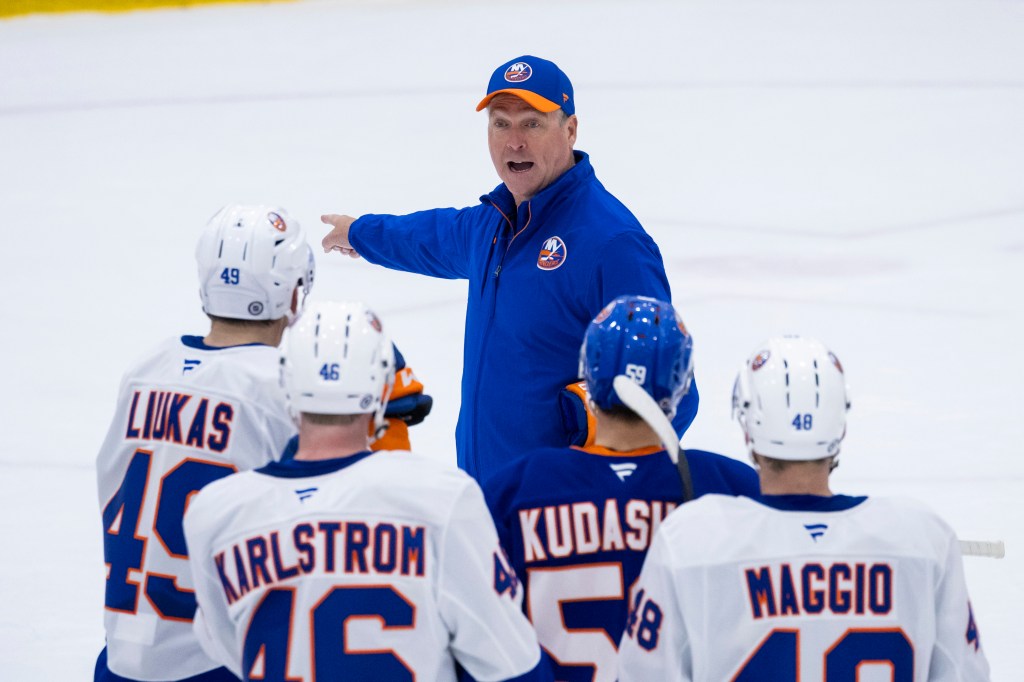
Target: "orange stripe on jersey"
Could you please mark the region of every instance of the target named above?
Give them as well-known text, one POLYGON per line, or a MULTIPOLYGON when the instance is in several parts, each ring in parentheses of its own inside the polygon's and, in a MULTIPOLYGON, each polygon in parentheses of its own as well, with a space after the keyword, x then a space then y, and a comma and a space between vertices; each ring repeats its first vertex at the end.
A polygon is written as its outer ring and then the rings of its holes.
POLYGON ((590 445, 584 447, 572 446, 572 449, 594 455, 612 457, 636 457, 649 455, 664 451, 664 447, 658 445, 645 447, 637 449, 625 451, 617 451, 596 445, 590 445))
POLYGON ((578 397, 586 413, 587 423, 587 437, 583 447, 586 448, 594 445, 597 424, 595 416, 590 408, 589 399, 589 394, 587 390, 585 380, 567 385, 564 389, 578 397))

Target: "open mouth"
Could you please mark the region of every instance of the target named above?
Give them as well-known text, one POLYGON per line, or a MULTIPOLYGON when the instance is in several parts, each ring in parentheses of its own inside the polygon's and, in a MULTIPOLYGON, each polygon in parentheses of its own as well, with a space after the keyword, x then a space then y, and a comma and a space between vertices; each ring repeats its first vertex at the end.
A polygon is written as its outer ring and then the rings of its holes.
POLYGON ((508 162, 507 165, 511 171, 516 173, 525 172, 529 170, 533 167, 534 163, 532 162, 508 162))

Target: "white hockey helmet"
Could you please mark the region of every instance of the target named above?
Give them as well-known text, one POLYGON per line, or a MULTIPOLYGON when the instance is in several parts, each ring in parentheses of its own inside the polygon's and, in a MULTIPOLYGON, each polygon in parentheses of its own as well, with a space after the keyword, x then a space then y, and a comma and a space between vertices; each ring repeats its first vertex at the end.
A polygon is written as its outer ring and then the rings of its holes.
POLYGON ((385 426, 384 412, 395 382, 395 357, 392 343, 376 315, 360 302, 312 302, 288 333, 283 361, 284 384, 295 412, 336 415, 373 414, 375 435, 379 438, 385 426))
POLYGON ((196 255, 203 308, 208 315, 241 320, 272 320, 287 317, 290 323, 295 319, 291 309, 293 292, 297 286, 302 287, 297 312, 301 312, 306 297, 312 286, 315 270, 313 254, 300 225, 283 208, 261 205, 234 205, 226 206, 216 213, 206 225, 197 245, 196 255))
POLYGON ((796 336, 773 337, 761 344, 740 369, 733 390, 733 413, 744 431, 750 452, 781 460, 805 461, 837 456, 846 430, 846 413, 850 406, 843 368, 837 357, 818 340, 796 336))

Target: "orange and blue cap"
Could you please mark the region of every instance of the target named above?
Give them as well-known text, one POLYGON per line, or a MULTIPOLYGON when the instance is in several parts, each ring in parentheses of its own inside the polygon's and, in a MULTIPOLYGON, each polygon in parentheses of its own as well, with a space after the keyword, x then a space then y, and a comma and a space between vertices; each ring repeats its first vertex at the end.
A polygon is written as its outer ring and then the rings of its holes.
POLYGON ((493 73, 489 82, 486 96, 479 103, 476 110, 482 111, 496 95, 505 93, 517 96, 539 111, 546 113, 562 109, 566 115, 573 115, 575 111, 572 85, 565 73, 553 62, 529 55, 525 55, 511 60, 500 66, 493 73))

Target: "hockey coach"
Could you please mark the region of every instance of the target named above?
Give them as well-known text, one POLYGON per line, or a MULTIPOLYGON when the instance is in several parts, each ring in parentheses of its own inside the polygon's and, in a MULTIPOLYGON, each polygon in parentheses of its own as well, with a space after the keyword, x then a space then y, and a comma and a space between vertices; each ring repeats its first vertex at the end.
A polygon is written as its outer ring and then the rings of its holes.
MULTIPOLYGON (((588 153, 574 149, 578 127, 572 83, 563 71, 551 61, 523 55, 497 67, 476 110, 487 110, 489 152, 501 184, 480 198, 479 204, 462 209, 440 208, 404 215, 322 216, 333 229, 323 240, 324 251, 336 250, 390 268, 437 277, 469 279, 461 408, 456 434, 458 465, 479 480, 522 453, 584 440, 575 425, 587 422, 559 398, 563 388, 577 380, 580 340, 591 319, 616 297, 630 293, 670 301, 670 289, 659 248, 631 212, 598 181, 588 153)), ((695 417, 699 397, 694 386, 680 405, 673 424, 680 435, 695 417)))

